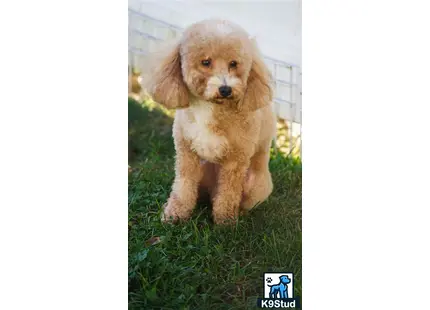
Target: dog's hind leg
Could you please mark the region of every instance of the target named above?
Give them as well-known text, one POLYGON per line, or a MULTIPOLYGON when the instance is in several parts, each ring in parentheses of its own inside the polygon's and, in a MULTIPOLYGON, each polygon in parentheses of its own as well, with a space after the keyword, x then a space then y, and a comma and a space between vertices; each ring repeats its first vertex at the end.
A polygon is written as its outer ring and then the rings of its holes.
POLYGON ((270 290, 269 294, 269 298, 277 298, 278 292, 279 291, 277 287, 277 285, 275 285, 271 287, 270 290))
POLYGON ((274 297, 275 294, 274 295, 273 290, 271 289, 269 294, 269 298, 275 298, 275 295, 274 297))

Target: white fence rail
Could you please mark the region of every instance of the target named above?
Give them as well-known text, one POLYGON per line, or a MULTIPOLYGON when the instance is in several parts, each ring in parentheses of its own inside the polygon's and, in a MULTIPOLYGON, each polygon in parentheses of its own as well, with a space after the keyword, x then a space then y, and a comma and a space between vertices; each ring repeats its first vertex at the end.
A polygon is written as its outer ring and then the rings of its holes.
MULTIPOLYGON (((264 55, 265 62, 270 70, 274 79, 274 87, 275 91, 274 102, 276 114, 281 119, 287 121, 289 129, 288 145, 291 152, 293 137, 301 137, 301 118, 302 114, 301 93, 301 68, 294 64, 272 58, 271 56, 264 55)), ((181 36, 183 30, 182 28, 151 16, 134 8, 129 7, 128 11, 129 15, 129 38, 128 42, 129 60, 129 66, 132 68, 142 68, 142 62, 145 56, 152 51, 158 43, 181 36)))

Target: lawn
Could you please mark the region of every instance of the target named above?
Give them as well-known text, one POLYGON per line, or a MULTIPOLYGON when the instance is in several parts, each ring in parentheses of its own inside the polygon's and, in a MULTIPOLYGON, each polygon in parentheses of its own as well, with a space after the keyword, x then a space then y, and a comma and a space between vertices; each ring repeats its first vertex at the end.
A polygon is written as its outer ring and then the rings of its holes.
POLYGON ((239 219, 237 225, 230 227, 215 227, 211 220, 210 205, 198 204, 191 220, 186 223, 177 225, 161 224, 160 219, 161 208, 168 197, 174 176, 174 148, 171 133, 172 119, 161 110, 129 99, 129 193, 129 309, 191 309, 256 309, 256 299, 263 297, 263 272, 294 272, 294 296, 301 296, 301 239, 301 200, 302 190, 301 163, 298 159, 285 158, 282 154, 273 155, 270 164, 274 185, 274 191, 268 200, 257 207, 248 215, 239 219))

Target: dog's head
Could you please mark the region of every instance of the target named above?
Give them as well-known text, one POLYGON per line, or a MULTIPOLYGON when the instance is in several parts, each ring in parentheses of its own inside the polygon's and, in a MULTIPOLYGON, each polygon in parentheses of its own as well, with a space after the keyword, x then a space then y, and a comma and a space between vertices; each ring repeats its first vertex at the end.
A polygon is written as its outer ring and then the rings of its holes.
POLYGON ((285 285, 291 282, 290 278, 288 276, 284 275, 279 277, 281 278, 280 279, 281 283, 285 284, 285 285))
POLYGON ((194 24, 187 29, 179 42, 162 61, 149 81, 148 91, 152 94, 155 100, 169 108, 180 108, 189 106, 190 96, 207 101, 213 104, 219 104, 234 107, 240 110, 253 111, 269 104, 272 98, 272 90, 270 84, 270 74, 261 57, 256 44, 242 28, 230 22, 222 20, 207 20, 194 24))

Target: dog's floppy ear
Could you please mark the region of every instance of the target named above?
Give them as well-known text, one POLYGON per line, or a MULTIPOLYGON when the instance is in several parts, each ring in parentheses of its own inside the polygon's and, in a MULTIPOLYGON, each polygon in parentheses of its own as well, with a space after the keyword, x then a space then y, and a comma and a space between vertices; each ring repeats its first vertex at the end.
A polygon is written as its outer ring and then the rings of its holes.
POLYGON ((273 93, 271 85, 271 76, 270 72, 265 64, 259 51, 256 44, 255 40, 252 40, 253 46, 252 62, 252 66, 249 74, 247 82, 247 87, 244 96, 242 100, 238 105, 238 109, 244 111, 254 111, 263 107, 267 105, 272 101, 273 93))
POLYGON ((183 79, 181 67, 180 43, 177 43, 168 53, 167 55, 162 58, 159 64, 155 64, 152 71, 148 77, 145 86, 148 92, 156 102, 170 109, 181 108, 187 107, 189 104, 189 96, 187 87, 183 79))

